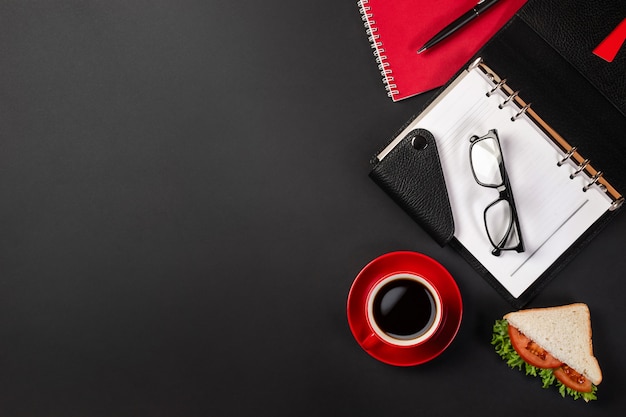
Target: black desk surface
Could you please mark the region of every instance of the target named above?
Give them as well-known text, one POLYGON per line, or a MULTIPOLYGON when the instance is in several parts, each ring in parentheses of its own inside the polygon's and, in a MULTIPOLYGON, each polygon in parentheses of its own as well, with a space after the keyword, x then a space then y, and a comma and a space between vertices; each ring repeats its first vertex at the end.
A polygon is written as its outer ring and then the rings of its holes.
POLYGON ((592 311, 595 352, 605 373, 596 403, 562 399, 554 389, 542 390, 537 381, 507 368, 489 345, 493 321, 511 309, 453 249, 439 247, 368 178, 369 159, 428 98, 427 94, 393 104, 386 96, 354 1, 111 1, 0 1, 0 416, 178 416, 475 415, 618 415, 626 408, 623 324, 626 217, 622 213, 530 304, 534 307, 585 301, 592 311), (464 318, 458 335, 449 349, 429 364, 410 368, 391 367, 369 357, 352 338, 345 314, 347 293, 357 272, 374 257, 393 250, 417 250, 439 260, 457 280, 464 299, 464 318))

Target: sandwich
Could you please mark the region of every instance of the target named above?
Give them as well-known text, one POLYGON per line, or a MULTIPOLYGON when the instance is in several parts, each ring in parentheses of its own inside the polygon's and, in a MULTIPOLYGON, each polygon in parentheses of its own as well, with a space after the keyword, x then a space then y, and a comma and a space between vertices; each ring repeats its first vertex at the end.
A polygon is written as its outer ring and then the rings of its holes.
POLYGON ((593 353, 590 312, 586 304, 577 303, 556 307, 527 309, 509 313, 493 325, 493 335, 491 343, 497 352, 511 368, 516 368, 529 375, 541 378, 544 389, 555 385, 562 396, 570 395, 575 399, 581 398, 585 401, 596 400, 597 385, 602 381, 602 373, 598 362, 593 353))

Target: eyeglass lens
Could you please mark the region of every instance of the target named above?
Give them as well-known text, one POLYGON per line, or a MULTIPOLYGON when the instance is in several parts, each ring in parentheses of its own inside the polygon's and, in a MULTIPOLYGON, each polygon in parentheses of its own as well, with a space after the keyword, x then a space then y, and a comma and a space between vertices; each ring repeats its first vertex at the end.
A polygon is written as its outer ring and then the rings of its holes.
POLYGON ((487 137, 474 143, 471 149, 471 165, 477 181, 482 185, 490 187, 497 187, 503 184, 503 180, 501 171, 502 157, 499 146, 496 139, 487 137))
POLYGON ((487 207, 484 213, 485 226, 490 240, 493 246, 502 249, 513 249, 517 247, 520 242, 517 230, 514 226, 513 210, 509 202, 503 199, 499 199, 487 207))

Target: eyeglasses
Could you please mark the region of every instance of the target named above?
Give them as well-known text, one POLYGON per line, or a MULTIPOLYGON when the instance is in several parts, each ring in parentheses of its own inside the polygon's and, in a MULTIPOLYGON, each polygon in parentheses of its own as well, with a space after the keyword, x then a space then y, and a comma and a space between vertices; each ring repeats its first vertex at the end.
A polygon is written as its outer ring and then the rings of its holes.
POLYGON ((470 137, 470 163, 473 175, 477 183, 482 186, 496 189, 499 193, 499 197, 484 209, 484 222, 487 235, 493 247, 492 255, 499 256, 503 250, 514 250, 518 252, 523 252, 524 248, 519 221, 508 176, 505 168, 501 146, 496 128, 481 137, 475 136, 470 137))

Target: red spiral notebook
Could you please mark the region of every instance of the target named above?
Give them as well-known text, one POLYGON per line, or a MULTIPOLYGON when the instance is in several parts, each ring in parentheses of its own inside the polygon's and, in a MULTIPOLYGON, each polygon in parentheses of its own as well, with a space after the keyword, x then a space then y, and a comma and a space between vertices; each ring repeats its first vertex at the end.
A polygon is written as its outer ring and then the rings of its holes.
POLYGON ((417 50, 438 32, 455 19, 475 6, 479 0, 393 0, 359 0, 358 3, 371 45, 389 96, 396 101, 442 86, 502 27, 509 21, 526 0, 501 0, 463 28, 434 47, 418 55, 417 50))

